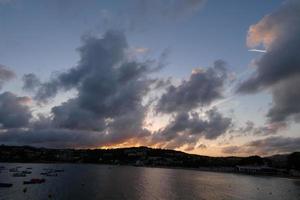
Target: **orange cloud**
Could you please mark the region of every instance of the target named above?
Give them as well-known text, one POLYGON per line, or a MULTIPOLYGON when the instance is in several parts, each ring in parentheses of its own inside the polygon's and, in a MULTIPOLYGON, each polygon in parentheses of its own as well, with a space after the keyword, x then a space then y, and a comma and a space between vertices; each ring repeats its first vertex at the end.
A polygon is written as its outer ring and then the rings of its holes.
POLYGON ((256 24, 251 26, 250 27, 248 31, 247 40, 247 46, 251 48, 253 48, 262 44, 267 50, 271 45, 276 37, 277 37, 279 33, 278 28, 273 22, 274 21, 269 20, 269 16, 265 16, 263 19, 256 24))

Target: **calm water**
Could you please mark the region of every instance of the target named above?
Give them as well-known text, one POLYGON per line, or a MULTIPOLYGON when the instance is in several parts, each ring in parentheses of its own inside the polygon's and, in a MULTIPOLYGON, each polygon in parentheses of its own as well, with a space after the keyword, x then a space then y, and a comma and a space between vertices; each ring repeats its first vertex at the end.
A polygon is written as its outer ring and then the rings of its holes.
POLYGON ((11 173, 6 170, 0 173, 0 182, 10 182, 15 184, 10 188, 0 188, 0 199, 3 200, 30 200, 38 200, 49 199, 48 195, 51 194, 53 199, 65 199, 69 200, 84 199, 128 199, 132 200, 141 199, 150 200, 154 199, 165 200, 199 199, 218 200, 224 199, 233 200, 238 199, 242 200, 249 199, 274 200, 280 199, 285 200, 300 200, 300 180, 296 180, 284 178, 264 177, 255 177, 243 175, 221 173, 205 172, 189 170, 171 169, 150 168, 119 166, 90 165, 72 164, 6 164, 0 163, 0 165, 9 168, 17 166, 32 167, 32 173, 26 177, 11 177, 11 173), (46 183, 38 185, 23 185, 23 181, 32 178, 40 178, 43 168, 53 168, 66 170, 55 177, 46 177, 46 183), (22 192, 26 186, 27 192, 22 192))

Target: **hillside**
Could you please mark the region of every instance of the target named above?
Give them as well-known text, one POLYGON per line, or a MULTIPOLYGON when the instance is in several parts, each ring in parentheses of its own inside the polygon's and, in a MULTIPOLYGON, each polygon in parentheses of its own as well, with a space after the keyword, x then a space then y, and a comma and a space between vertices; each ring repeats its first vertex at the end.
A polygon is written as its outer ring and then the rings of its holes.
POLYGON ((126 165, 160 167, 200 168, 203 169, 210 169, 224 171, 235 171, 237 166, 247 166, 256 167, 263 166, 273 170, 278 169, 282 173, 288 173, 291 169, 300 170, 300 153, 296 152, 288 155, 277 155, 269 157, 252 156, 246 157, 213 157, 190 154, 178 151, 165 149, 156 149, 145 147, 119 148, 117 149, 56 149, 38 148, 27 146, 6 146, 2 145, 0 148, 0 162, 56 162, 79 163, 90 163, 105 164, 126 165))

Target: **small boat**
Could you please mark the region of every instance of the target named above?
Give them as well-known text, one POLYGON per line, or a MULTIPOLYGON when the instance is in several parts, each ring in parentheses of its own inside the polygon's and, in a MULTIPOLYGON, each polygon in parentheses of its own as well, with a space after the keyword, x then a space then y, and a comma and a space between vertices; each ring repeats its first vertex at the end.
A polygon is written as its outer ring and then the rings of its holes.
POLYGON ((40 184, 45 182, 45 179, 39 179, 35 178, 37 179, 32 179, 29 181, 24 181, 23 184, 40 184))
POLYGON ((12 187, 13 185, 14 184, 8 183, 0 183, 0 187, 12 187))

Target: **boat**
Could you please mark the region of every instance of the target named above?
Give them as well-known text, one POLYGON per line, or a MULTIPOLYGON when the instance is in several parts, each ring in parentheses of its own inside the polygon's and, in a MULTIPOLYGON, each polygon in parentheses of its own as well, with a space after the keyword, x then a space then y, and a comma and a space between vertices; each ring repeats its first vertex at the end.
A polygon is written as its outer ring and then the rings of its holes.
POLYGON ((36 179, 32 179, 28 181, 24 181, 23 184, 40 184, 45 182, 46 180, 45 179, 41 179, 35 178, 36 179))
POLYGON ((13 185, 14 184, 8 183, 0 183, 0 187, 12 187, 13 185))

